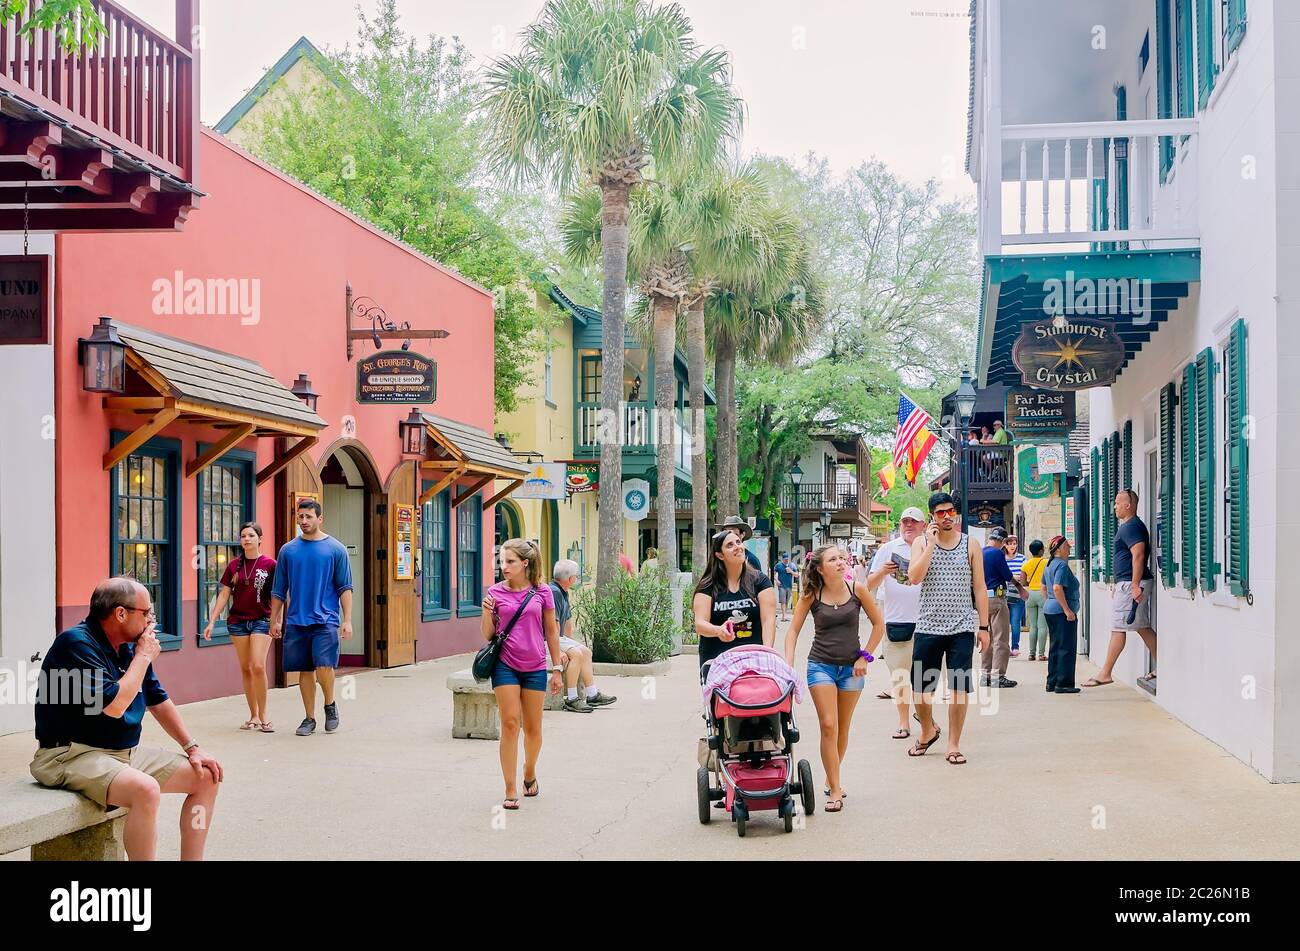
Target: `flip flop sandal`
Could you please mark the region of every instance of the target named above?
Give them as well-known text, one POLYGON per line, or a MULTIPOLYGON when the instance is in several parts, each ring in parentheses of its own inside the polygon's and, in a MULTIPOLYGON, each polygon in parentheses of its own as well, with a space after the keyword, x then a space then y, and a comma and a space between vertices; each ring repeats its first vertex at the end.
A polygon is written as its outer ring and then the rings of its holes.
POLYGON ((1112 684, 1114 680, 1101 681, 1095 677, 1081 685, 1086 688, 1089 688, 1112 684))
POLYGON ((253 719, 248 719, 238 728, 242 731, 252 731, 260 729, 260 722, 253 719))
POLYGON ((887 700, 892 699, 892 694, 883 691, 877 694, 877 699, 887 700))
POLYGON ((824 811, 831 813, 841 812, 843 808, 843 798, 830 800, 825 804, 824 811))
POLYGON ((502 805, 503 809, 514 811, 519 809, 520 807, 518 799, 504 799, 502 805))
POLYGON ((915 758, 924 756, 927 751, 940 738, 941 732, 936 726, 936 732, 934 737, 928 742, 924 742, 919 739, 915 745, 907 752, 909 756, 915 758))
POLYGON ((904 739, 910 737, 910 731, 906 729, 900 728, 893 733, 891 738, 896 739, 904 739))
POLYGON ((958 751, 954 751, 946 754, 945 758, 948 763, 954 765, 964 765, 968 760, 958 751))
POLYGON ((273 733, 275 730, 271 721, 264 721, 259 728, 262 733, 273 733))
POLYGON ((539 796, 540 790, 537 779, 531 780, 524 780, 524 796, 527 798, 533 798, 539 796))
MULTIPOLYGON (((830 797, 831 792, 829 787, 824 787, 823 792, 824 796, 830 797)), ((843 792, 841 798, 847 798, 847 792, 843 792)))

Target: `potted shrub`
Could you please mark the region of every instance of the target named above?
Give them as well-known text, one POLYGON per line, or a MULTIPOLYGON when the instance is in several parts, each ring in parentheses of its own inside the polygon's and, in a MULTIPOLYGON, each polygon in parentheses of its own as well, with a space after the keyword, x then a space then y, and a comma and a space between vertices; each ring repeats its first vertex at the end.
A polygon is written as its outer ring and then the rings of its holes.
POLYGON ((576 625, 592 646, 594 660, 601 663, 650 664, 669 657, 676 628, 670 586, 666 578, 655 571, 630 577, 622 574, 601 589, 586 589, 579 593, 574 606, 576 625))

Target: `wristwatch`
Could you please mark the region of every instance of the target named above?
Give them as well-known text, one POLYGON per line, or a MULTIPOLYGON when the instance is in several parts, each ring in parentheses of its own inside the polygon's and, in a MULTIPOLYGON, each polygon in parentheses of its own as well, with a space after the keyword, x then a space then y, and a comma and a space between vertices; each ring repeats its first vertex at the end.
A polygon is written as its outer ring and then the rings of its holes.
POLYGON ((978 629, 981 630, 986 631, 990 631, 990 629, 988 625, 980 625, 978 629))
POLYGON ((199 743, 196 739, 192 739, 189 743, 183 746, 183 753, 188 755, 191 751, 199 746, 199 743))
POLYGON ((562 673, 564 669, 562 665, 556 664, 550 668, 550 672, 555 673, 562 673))

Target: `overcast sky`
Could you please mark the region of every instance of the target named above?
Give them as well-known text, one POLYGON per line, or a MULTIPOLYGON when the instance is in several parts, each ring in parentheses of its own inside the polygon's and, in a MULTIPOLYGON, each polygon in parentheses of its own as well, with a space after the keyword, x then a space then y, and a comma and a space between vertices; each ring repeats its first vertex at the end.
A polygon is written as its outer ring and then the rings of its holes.
MULTIPOLYGON (((703 44, 725 46, 732 53, 736 83, 747 104, 748 116, 743 147, 746 154, 758 151, 795 158, 815 150, 840 171, 875 156, 910 180, 938 179, 945 194, 971 196, 975 190, 963 170, 968 86, 968 0, 681 0, 703 44)), ((202 119, 213 125, 301 35, 320 47, 341 46, 355 38, 357 0, 205 0, 201 7, 205 32, 202 73, 202 119)), ((517 47, 518 32, 540 11, 544 0, 398 0, 407 33, 457 35, 481 63, 517 47)), ((174 0, 118 0, 126 7, 170 35, 174 20, 174 0)), ((374 11, 376 0, 360 0, 363 10, 374 11)))

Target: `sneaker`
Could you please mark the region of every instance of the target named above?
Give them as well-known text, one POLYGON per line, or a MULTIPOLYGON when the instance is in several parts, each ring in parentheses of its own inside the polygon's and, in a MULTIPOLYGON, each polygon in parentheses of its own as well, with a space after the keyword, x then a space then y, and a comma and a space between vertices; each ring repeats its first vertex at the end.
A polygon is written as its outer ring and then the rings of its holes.
POLYGON ((589 713, 593 712, 593 708, 584 703, 581 699, 571 699, 565 698, 562 709, 569 712, 582 713, 589 713))
POLYGON ((1017 686, 1018 682, 1010 679, 1004 676, 1002 676, 994 683, 990 685, 1001 688, 1012 688, 1017 686))
POLYGON ((305 718, 295 732, 297 736, 307 736, 313 734, 316 728, 316 720, 312 718, 305 718))
POLYGON ((339 719, 337 707, 337 703, 325 705, 324 709, 326 718, 325 727, 325 733, 331 733, 337 730, 339 726, 339 719))
POLYGON ((594 696, 590 696, 586 698, 586 704, 590 707, 598 707, 608 705, 616 702, 617 697, 611 696, 599 692, 594 696))
POLYGON ((1055 687, 1055 693, 1060 694, 1076 694, 1081 692, 1081 689, 1077 687, 1055 687))
POLYGON ((982 687, 987 687, 991 686, 991 675, 988 673, 982 673, 979 684, 982 687))
POLYGON ((1020 652, 1017 648, 1013 648, 1010 652, 1010 657, 1018 657, 1020 652))

